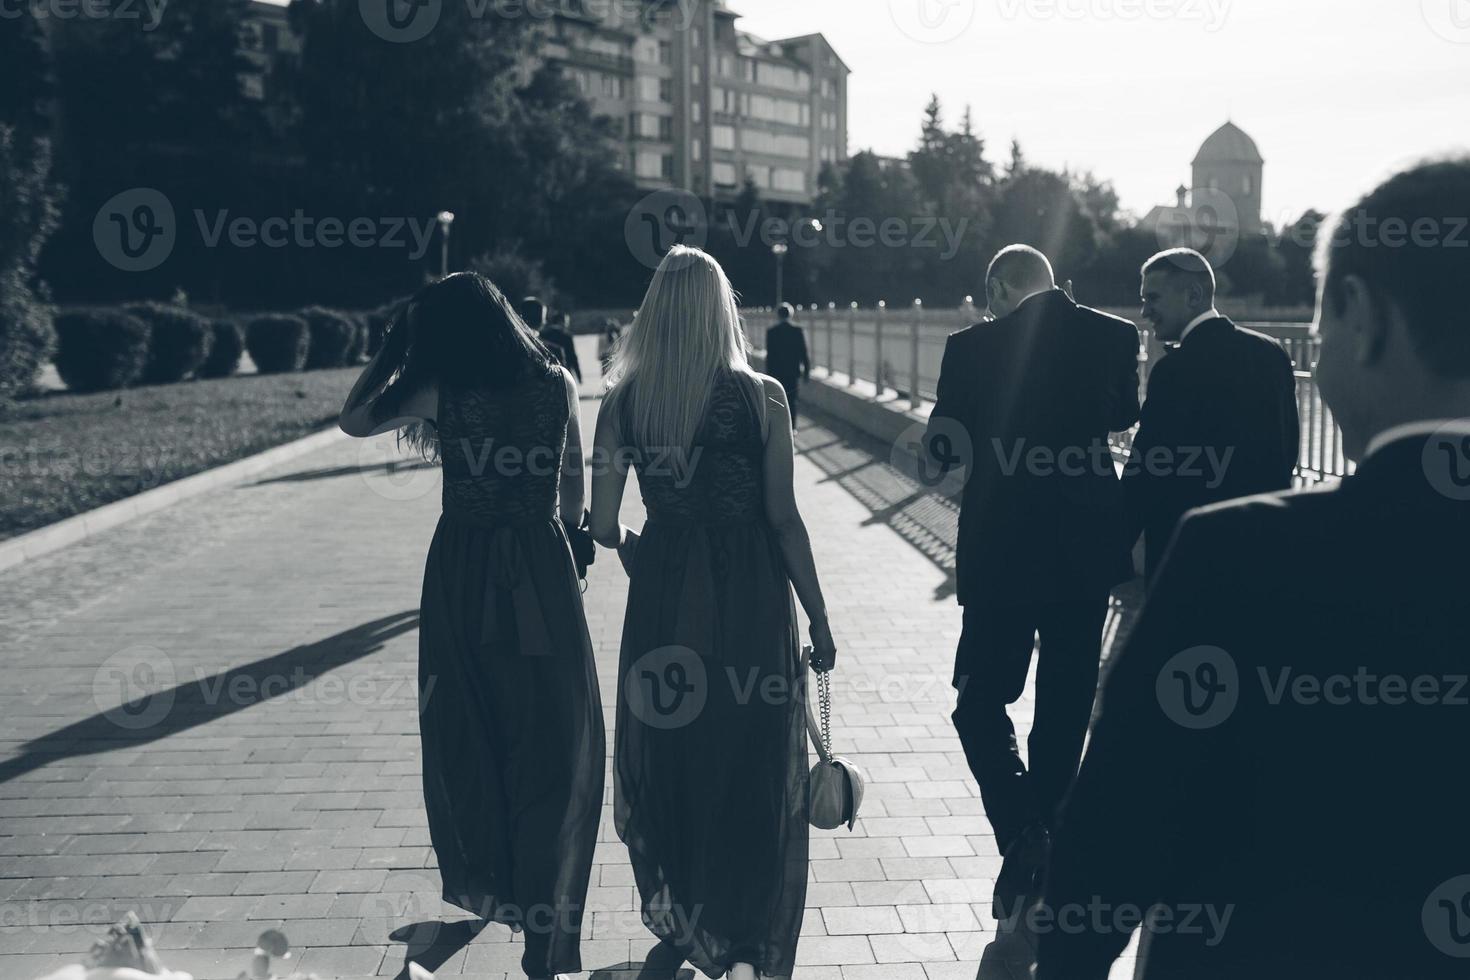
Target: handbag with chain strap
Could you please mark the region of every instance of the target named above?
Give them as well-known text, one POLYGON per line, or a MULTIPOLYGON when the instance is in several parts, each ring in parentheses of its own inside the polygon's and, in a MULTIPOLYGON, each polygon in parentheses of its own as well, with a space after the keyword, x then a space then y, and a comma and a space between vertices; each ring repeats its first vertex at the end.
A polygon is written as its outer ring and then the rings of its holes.
MULTIPOLYGON (((831 710, 830 671, 821 671, 817 675, 821 719, 819 723, 807 698, 804 703, 809 737, 820 758, 809 774, 809 820, 812 825, 820 829, 834 829, 845 823, 851 831, 855 826, 864 791, 864 776, 860 768, 848 759, 832 755, 831 747, 831 710)), ((804 677, 814 648, 807 646, 802 649, 799 668, 804 677)))

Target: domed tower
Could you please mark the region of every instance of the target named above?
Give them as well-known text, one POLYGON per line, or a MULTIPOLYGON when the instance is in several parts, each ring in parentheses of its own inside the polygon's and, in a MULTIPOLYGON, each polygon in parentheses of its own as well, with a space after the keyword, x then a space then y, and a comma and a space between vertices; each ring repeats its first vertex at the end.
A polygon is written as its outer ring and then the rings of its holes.
POLYGON ((1232 122, 1227 122, 1206 139, 1193 161, 1193 185, 1196 190, 1222 193, 1229 197, 1236 209, 1241 235, 1260 233, 1262 226, 1262 181, 1264 161, 1253 139, 1232 122))

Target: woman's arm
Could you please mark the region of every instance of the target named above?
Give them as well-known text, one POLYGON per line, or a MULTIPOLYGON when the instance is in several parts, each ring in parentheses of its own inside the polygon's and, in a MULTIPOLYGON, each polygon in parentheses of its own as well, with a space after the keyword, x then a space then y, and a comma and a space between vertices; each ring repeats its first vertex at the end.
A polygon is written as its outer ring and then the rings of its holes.
POLYGON ((560 513, 563 524, 574 528, 580 526, 584 510, 585 498, 584 457, 577 385, 570 372, 561 367, 561 372, 566 388, 569 410, 565 452, 563 456, 560 486, 560 513))
POLYGON ((594 441, 591 516, 591 528, 594 539, 605 547, 617 549, 625 570, 630 570, 638 538, 638 534, 620 523, 620 514, 627 476, 627 461, 613 416, 617 410, 611 399, 604 399, 599 411, 594 441))
POLYGON ((386 372, 382 360, 390 346, 386 344, 364 368, 349 394, 339 414, 339 427, 350 436, 363 438, 394 430, 415 421, 435 423, 437 410, 437 387, 432 384, 422 386, 417 390, 400 396, 401 377, 394 381, 391 372, 386 372), (386 404, 396 406, 390 416, 382 407, 386 404))
POLYGON ((769 423, 764 452, 765 506, 767 518, 777 537, 794 590, 811 622, 811 637, 814 649, 812 668, 821 671, 830 670, 835 664, 836 654, 807 529, 798 509, 794 492, 794 448, 792 440, 790 412, 784 388, 774 379, 762 377, 768 408, 769 423))

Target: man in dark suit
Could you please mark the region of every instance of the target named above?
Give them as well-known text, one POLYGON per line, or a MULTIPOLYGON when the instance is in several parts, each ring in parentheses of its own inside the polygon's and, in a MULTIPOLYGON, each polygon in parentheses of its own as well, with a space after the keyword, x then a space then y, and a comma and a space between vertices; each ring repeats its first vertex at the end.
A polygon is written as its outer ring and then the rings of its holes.
POLYGON ((768 329, 766 335, 766 372, 781 383, 786 392, 791 411, 792 427, 796 429, 800 381, 810 379, 810 362, 803 329, 791 321, 795 311, 789 303, 782 303, 778 309, 778 323, 768 329))
POLYGON ((1130 545, 1143 532, 1148 574, 1151 578, 1181 515, 1190 508, 1237 497, 1290 488, 1298 451, 1299 427, 1294 370, 1290 359, 1277 341, 1234 324, 1214 308, 1216 281, 1210 264, 1198 251, 1175 249, 1154 255, 1142 269, 1143 316, 1162 342, 1179 345, 1156 364, 1148 378, 1146 400, 1124 477, 1130 545))
POLYGON ((990 309, 999 319, 964 329, 948 339, 925 443, 932 458, 967 469, 957 540, 957 592, 965 614, 953 681, 960 694, 953 718, 1006 864, 995 889, 998 914, 1035 891, 1055 810, 1077 769, 1094 698, 1109 589, 1132 573, 1117 527, 1122 518, 1121 490, 1107 442, 1109 433, 1128 429, 1138 418, 1138 332, 1131 323, 1078 305, 1058 287, 1046 256, 1028 246, 1012 246, 997 254, 986 275, 990 309), (1007 707, 1022 696, 1037 633, 1040 637, 1035 720, 1028 744, 1029 768, 1022 762, 1007 707))
POLYGON ((570 318, 565 312, 556 315, 540 333, 541 340, 550 348, 561 364, 570 370, 580 384, 582 378, 575 343, 575 339, 570 329, 570 318))
POLYGON ((1321 342, 1316 378, 1358 469, 1338 485, 1260 496, 1192 511, 1183 519, 1140 620, 1109 672, 1086 761, 1061 818, 1042 920, 1071 925, 1045 929, 1039 940, 1039 980, 1101 980, 1138 923, 1132 909, 1161 908, 1145 936, 1142 975, 1146 980, 1464 978, 1470 950, 1470 855, 1463 760, 1470 692, 1465 600, 1470 591, 1470 338, 1463 298, 1470 262, 1462 215, 1470 215, 1470 158, 1417 167, 1395 176, 1324 227, 1317 321, 1321 342), (1391 227, 1427 229, 1392 241, 1391 227))

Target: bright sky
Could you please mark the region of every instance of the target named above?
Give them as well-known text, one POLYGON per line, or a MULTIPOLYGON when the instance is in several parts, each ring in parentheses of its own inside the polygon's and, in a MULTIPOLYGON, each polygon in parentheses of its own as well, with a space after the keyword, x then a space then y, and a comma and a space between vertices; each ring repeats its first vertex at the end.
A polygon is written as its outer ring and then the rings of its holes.
POLYGON ((1090 170, 1114 183, 1126 208, 1141 214, 1155 203, 1172 203, 1174 188, 1189 179, 1189 163, 1204 138, 1229 117, 1255 138, 1266 161, 1264 188, 1266 217, 1279 225, 1309 207, 1327 210, 1349 204, 1356 191, 1402 162, 1433 153, 1470 149, 1470 0, 728 0, 744 29, 768 38, 823 32, 852 70, 849 94, 850 149, 900 155, 915 145, 923 105, 932 91, 939 94, 953 123, 969 102, 993 163, 1006 161, 1013 134, 1033 162, 1090 170))

